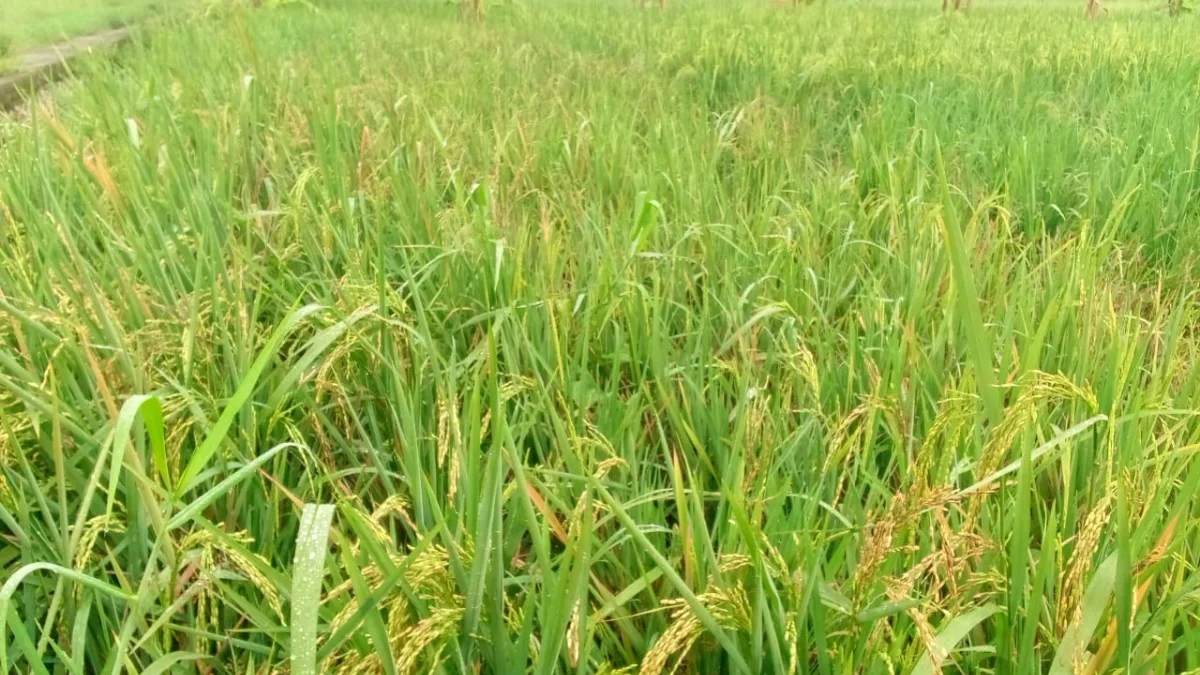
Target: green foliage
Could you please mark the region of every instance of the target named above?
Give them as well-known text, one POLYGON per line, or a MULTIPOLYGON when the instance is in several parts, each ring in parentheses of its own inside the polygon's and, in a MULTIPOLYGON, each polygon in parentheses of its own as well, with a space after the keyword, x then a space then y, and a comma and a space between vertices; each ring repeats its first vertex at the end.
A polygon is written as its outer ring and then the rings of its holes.
POLYGON ((202 0, 201 4, 204 16, 213 17, 251 8, 279 9, 294 6, 298 6, 315 11, 316 7, 306 0, 202 0))
POLYGON ((0 120, 0 661, 15 672, 294 673, 692 673, 1185 672, 1200 668, 1200 636, 1195 629, 1200 356, 1200 194, 1194 26, 1143 6, 1088 23, 1078 6, 986 6, 943 16, 937 5, 825 4, 804 8, 701 2, 639 12, 631 3, 504 3, 473 22, 441 2, 325 1, 314 11, 227 11, 171 25, 122 51, 119 62, 80 60, 76 78, 24 115, 0 120))
POLYGON ((328 536, 335 510, 331 505, 310 505, 304 506, 296 547, 291 588, 290 657, 292 672, 298 675, 315 675, 318 671, 316 664, 316 644, 319 615, 320 592, 324 575, 328 536))

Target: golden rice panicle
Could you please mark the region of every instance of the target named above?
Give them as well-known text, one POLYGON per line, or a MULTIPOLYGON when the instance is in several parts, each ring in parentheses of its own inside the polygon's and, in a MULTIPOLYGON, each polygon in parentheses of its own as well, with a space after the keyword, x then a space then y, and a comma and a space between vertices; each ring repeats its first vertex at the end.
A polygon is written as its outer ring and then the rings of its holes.
POLYGON ((1060 635, 1075 619, 1080 607, 1080 601, 1087 576, 1091 569, 1094 557, 1098 549, 1102 533, 1107 521, 1112 500, 1112 491, 1106 490, 1084 520, 1076 538, 1074 549, 1066 569, 1065 575, 1061 580, 1059 600, 1056 615, 1056 624, 1060 635))
POLYGON ((414 673, 434 671, 442 661, 447 637, 456 633, 458 626, 462 619, 463 609, 459 607, 433 607, 429 616, 408 629, 397 638, 402 647, 397 655, 396 670, 401 675, 410 675, 414 673), (422 660, 421 657, 427 648, 437 645, 429 658, 422 660))
MULTIPOLYGON (((1023 379, 1021 385, 1013 385, 1017 392, 1015 402, 1010 405, 1002 422, 991 431, 979 462, 979 478, 985 477, 996 471, 1004 461, 1008 452, 1021 432, 1031 426, 1035 421, 1040 407, 1047 404, 1075 399, 1084 402, 1092 413, 1098 409, 1097 396, 1088 388, 1082 387, 1061 374, 1052 374, 1034 370, 1023 379)), ((977 501, 985 496, 981 491, 977 501)))
POLYGON ((462 439, 459 412, 459 400, 441 392, 438 398, 437 425, 437 462, 439 467, 444 467, 448 456, 450 464, 447 480, 448 484, 447 498, 453 501, 458 488, 462 439))
MULTIPOLYGON (((668 672, 676 672, 691 649, 704 632, 702 624, 686 601, 677 598, 662 600, 663 606, 670 609, 671 623, 644 657, 639 673, 643 675, 650 675, 663 672, 670 660, 675 656, 675 664, 668 672)), ((737 631, 749 630, 750 618, 749 602, 740 581, 729 588, 712 587, 696 597, 722 628, 737 631)), ((740 560, 735 559, 731 571, 743 566, 740 560)))
POLYGON ((974 395, 952 390, 939 401, 935 418, 926 433, 918 450, 913 469, 913 479, 917 481, 935 483, 939 480, 929 475, 931 471, 939 460, 938 449, 943 447, 953 459, 953 452, 969 436, 979 399, 974 395))
POLYGON ((120 517, 115 514, 102 514, 87 520, 75 550, 75 558, 73 562, 73 568, 82 572, 89 565, 92 559, 96 543, 100 536, 108 532, 117 533, 124 532, 124 524, 120 517))
MULTIPOLYGON (((674 655, 680 655, 680 661, 691 648, 702 633, 701 621, 691 613, 685 613, 679 616, 673 615, 673 621, 645 655, 638 675, 658 675, 666 671, 667 664, 674 655)), ((678 664, 669 671, 674 672, 678 668, 678 664)))
POLYGON ((219 565, 218 555, 228 567, 238 572, 254 585, 277 616, 284 617, 282 604, 275 585, 259 570, 259 566, 269 566, 268 562, 260 555, 248 551, 248 547, 254 542, 250 534, 244 531, 225 535, 242 546, 247 552, 240 550, 208 530, 198 530, 186 535, 180 548, 185 549, 199 547, 202 552, 201 573, 213 573, 219 565))
POLYGON ((408 528, 416 533, 418 529, 409 512, 410 504, 404 496, 396 494, 390 496, 378 505, 372 512, 369 520, 382 529, 384 521, 389 515, 398 515, 408 528))

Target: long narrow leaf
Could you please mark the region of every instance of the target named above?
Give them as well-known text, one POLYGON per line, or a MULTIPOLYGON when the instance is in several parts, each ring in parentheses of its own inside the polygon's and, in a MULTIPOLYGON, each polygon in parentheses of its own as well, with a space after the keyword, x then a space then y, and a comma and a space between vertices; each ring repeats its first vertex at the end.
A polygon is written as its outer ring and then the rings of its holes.
POLYGON ((272 334, 250 368, 244 376, 233 396, 226 405, 221 415, 200 445, 195 451, 181 475, 176 488, 176 495, 180 497, 192 488, 197 475, 204 469, 226 436, 236 416, 255 390, 260 376, 286 337, 306 318, 322 309, 320 305, 307 305, 290 313, 272 334))
POLYGON ((328 538, 335 508, 331 505, 306 504, 303 510, 295 550, 291 598, 291 612, 290 631, 292 672, 296 675, 315 675, 318 671, 316 663, 317 628, 321 588, 328 545, 328 538))
MULTIPOLYGON (((948 653, 975 627, 1000 610, 995 604, 988 604, 971 610, 948 621, 935 637, 934 642, 943 653, 948 653)), ((928 651, 918 662, 910 675, 932 675, 936 672, 930 655, 928 651)))

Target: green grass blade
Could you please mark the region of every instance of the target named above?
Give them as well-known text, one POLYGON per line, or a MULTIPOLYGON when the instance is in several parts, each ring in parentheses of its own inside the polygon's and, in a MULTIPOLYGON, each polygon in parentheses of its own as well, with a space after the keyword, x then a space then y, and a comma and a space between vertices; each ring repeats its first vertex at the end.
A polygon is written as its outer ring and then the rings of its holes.
POLYGON ((206 508, 236 485, 258 471, 261 467, 283 451, 289 449, 296 449, 303 450, 303 446, 293 443, 283 443, 268 450, 258 457, 242 466, 215 486, 187 504, 176 513, 166 525, 168 531, 177 529, 191 521, 206 508))
POLYGON ((179 498, 192 488, 197 475, 204 469, 225 438, 236 416, 254 392, 260 377, 284 340, 304 319, 323 309, 318 305, 307 305, 290 313, 271 335, 268 341, 242 379, 237 389, 211 430, 209 430, 204 440, 196 449, 186 467, 181 474, 175 492, 179 498))
POLYGON ((91 576, 51 563, 42 562, 25 565, 13 573, 0 588, 0 671, 8 671, 6 648, 7 624, 12 596, 24 580, 32 574, 42 571, 52 572, 62 578, 112 597, 128 602, 134 600, 134 596, 91 576))
MULTIPOLYGON (((1000 606, 989 604, 972 610, 950 619, 936 635, 934 639, 935 644, 946 653, 950 653, 967 634, 982 622, 1001 610, 1000 606)), ((931 657, 927 652, 921 658, 912 671, 911 675, 932 675, 935 671, 931 657)))
POLYGON ((1034 462, 1061 446, 1067 441, 1078 436, 1096 424, 1109 420, 1105 414, 1094 416, 1058 433, 1051 439, 1029 452, 1027 460, 1024 456, 974 483, 958 491, 959 496, 972 494, 995 483, 1004 477, 1020 470, 1025 461, 1034 462))
POLYGON ((163 675, 174 672, 179 672, 184 663, 205 660, 211 657, 204 654, 189 652, 185 652, 177 651, 166 654, 158 658, 143 670, 140 671, 141 675, 163 675))
POLYGON ((1003 418, 1003 407, 999 391, 996 387, 990 334, 984 323, 979 302, 979 297, 965 240, 959 222, 957 209, 951 197, 943 156, 940 147, 937 152, 937 169, 942 202, 941 223, 944 242, 954 278, 959 320, 967 337, 967 344, 973 361, 978 393, 988 418, 992 425, 998 425, 1003 418))
POLYGON ((290 635, 292 672, 298 675, 315 675, 319 672, 316 661, 318 613, 328 544, 329 532, 334 514, 334 506, 306 504, 302 512, 300 527, 297 537, 292 577, 290 635))

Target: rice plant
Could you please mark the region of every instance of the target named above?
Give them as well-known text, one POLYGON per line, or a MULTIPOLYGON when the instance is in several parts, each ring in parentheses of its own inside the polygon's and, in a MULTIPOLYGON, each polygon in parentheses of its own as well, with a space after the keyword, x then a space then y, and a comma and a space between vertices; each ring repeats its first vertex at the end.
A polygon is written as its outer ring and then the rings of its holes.
POLYGON ((621 2, 505 3, 468 22, 456 3, 326 0, 265 10, 241 4, 160 25, 118 55, 80 61, 72 82, 0 120, 0 672, 48 673, 1010 673, 1193 672, 1200 664, 1197 491, 1200 226, 1194 19, 1129 8, 1089 23, 1076 5, 975 5, 969 17, 942 14, 936 4, 826 3, 786 11, 759 3, 680 2, 649 12, 621 2))

